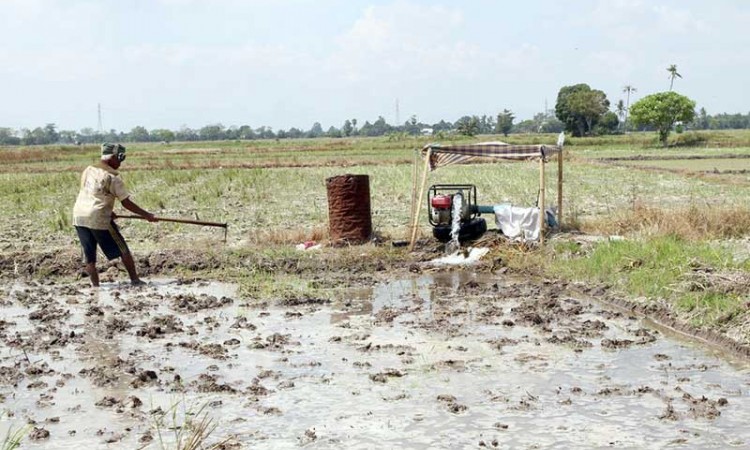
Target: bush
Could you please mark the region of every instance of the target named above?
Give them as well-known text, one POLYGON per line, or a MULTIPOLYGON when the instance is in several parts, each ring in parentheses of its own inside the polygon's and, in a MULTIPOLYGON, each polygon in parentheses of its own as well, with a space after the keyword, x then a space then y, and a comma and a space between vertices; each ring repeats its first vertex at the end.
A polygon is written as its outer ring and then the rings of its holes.
POLYGON ((674 140, 672 145, 676 147, 692 147, 706 144, 709 138, 704 134, 693 131, 682 133, 683 134, 678 134, 674 140))

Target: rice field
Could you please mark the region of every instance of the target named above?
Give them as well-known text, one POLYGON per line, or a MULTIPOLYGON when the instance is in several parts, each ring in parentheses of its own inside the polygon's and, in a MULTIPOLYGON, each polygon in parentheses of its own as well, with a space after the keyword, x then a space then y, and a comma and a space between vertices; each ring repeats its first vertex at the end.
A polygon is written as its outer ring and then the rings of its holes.
MULTIPOLYGON (((136 203, 158 215, 229 223, 228 244, 238 246, 260 244, 273 234, 283 243, 322 235, 327 227, 327 198, 325 178, 348 173, 369 175, 374 230, 384 238, 399 239, 406 238, 417 150, 427 142, 424 138, 390 141, 385 138, 362 138, 342 140, 316 140, 221 143, 134 144, 128 147, 128 157, 120 171, 136 203)), ((640 204, 668 208, 710 205, 730 208, 745 205, 750 195, 750 180, 745 177, 731 183, 667 172, 633 169, 632 165, 653 165, 655 161, 628 161, 626 165, 598 165, 592 154, 627 156, 630 144, 580 145, 574 141, 567 151, 564 169, 564 220, 577 222, 604 217, 640 204)), ((99 157, 96 147, 67 149, 27 148, 0 149, 0 210, 6 219, 0 225, 0 252, 28 248, 31 236, 43 236, 47 246, 62 248, 75 245, 75 235, 70 224, 70 212, 77 193, 79 172, 99 157)), ((427 183, 475 183, 480 204, 510 203, 521 206, 536 205, 539 179, 537 162, 502 162, 445 167, 429 175, 427 183)), ((121 222, 134 247, 179 247, 188 239, 210 245, 218 239, 216 230, 167 223, 151 224, 138 221, 121 222)), ((716 168, 721 159, 681 160, 658 161, 663 167, 716 168)), ((556 203, 557 162, 547 165, 547 200, 556 203)), ((732 159, 720 168, 746 166, 750 159, 732 159)), ((712 154, 712 149, 691 149, 690 154, 712 154)), ((554 136, 535 137, 536 142, 554 142, 554 136)), ((474 140, 500 140, 499 136, 484 136, 474 140)), ((421 226, 427 234, 427 222, 423 211, 421 226)), ((745 148, 733 148, 732 153, 750 151, 745 148)), ((640 152, 649 155, 654 151, 648 147, 640 152)))

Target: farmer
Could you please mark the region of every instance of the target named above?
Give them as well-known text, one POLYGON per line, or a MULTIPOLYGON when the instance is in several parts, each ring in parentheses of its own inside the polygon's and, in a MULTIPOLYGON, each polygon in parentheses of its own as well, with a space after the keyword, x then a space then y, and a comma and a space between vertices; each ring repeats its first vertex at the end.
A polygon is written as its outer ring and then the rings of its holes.
POLYGON ((133 258, 124 239, 114 221, 116 217, 113 211, 115 199, 119 199, 123 207, 151 222, 158 221, 153 214, 142 209, 132 201, 123 181, 119 176, 117 170, 125 159, 125 147, 119 144, 103 143, 101 147, 101 160, 96 164, 87 167, 82 174, 79 193, 73 209, 73 222, 83 250, 85 261, 85 269, 89 276, 93 286, 99 286, 99 275, 96 267, 97 245, 101 248, 106 257, 110 260, 120 257, 129 275, 132 285, 144 284, 138 277, 133 258))

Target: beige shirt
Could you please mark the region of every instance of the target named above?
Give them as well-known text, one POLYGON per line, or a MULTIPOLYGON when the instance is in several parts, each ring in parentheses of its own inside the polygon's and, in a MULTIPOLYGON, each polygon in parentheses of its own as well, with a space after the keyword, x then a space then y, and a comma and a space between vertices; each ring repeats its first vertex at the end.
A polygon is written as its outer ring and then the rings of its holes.
POLYGON ((109 226, 115 199, 122 201, 130 196, 123 182, 118 173, 103 161, 97 164, 87 167, 82 174, 80 190, 73 211, 73 225, 95 229, 106 230, 109 226))

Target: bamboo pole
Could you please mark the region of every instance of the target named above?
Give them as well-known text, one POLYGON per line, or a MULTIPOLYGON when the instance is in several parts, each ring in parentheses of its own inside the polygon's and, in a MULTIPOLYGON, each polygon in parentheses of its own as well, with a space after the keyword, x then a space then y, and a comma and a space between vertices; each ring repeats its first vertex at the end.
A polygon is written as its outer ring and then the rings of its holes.
POLYGON ((544 246, 544 236, 545 214, 545 162, 543 156, 540 160, 540 183, 539 208, 539 229, 540 234, 539 236, 540 244, 544 246))
MULTIPOLYGON (((410 223, 414 215, 414 211, 416 207, 416 200, 418 177, 418 168, 419 164, 418 154, 418 150, 415 149, 413 157, 412 184, 411 182, 412 187, 411 192, 411 206, 409 214, 410 223)), ((411 234, 411 227, 408 231, 409 237, 411 234)))
POLYGON ((421 184, 416 204, 416 207, 412 219, 412 226, 409 246, 408 251, 412 252, 416 241, 416 237, 418 229, 418 221, 421 203, 424 192, 427 179, 427 175, 429 171, 429 164, 432 152, 432 148, 428 148, 423 169, 421 184))
POLYGON ((562 228, 563 220, 563 150, 561 146, 558 156, 558 181, 557 185, 558 221, 559 227, 562 228))

